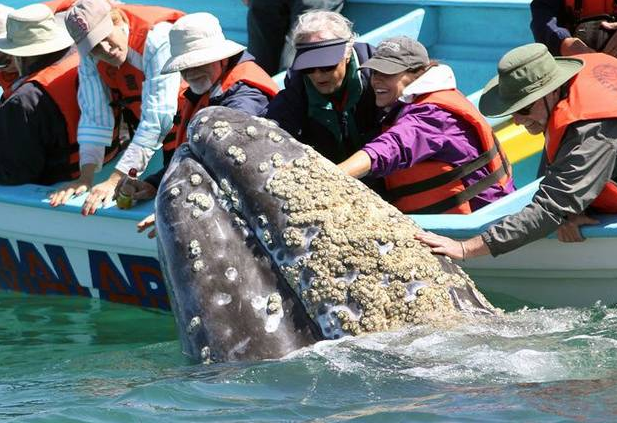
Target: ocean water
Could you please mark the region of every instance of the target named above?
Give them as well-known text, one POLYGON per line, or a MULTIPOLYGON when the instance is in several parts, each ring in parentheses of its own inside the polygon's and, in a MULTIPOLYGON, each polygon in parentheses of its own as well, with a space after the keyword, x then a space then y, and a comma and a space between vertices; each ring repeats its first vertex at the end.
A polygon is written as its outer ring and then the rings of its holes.
POLYGON ((419 327, 399 331, 318 343, 281 360, 203 365, 189 362, 181 355, 172 314, 80 298, 28 296, 0 291, 0 421, 21 422, 139 422, 202 421, 225 422, 247 421, 270 422, 492 422, 515 421, 552 422, 608 422, 617 420, 617 309, 599 305, 584 309, 525 309, 507 312, 503 317, 483 319, 448 328, 434 329, 419 327))

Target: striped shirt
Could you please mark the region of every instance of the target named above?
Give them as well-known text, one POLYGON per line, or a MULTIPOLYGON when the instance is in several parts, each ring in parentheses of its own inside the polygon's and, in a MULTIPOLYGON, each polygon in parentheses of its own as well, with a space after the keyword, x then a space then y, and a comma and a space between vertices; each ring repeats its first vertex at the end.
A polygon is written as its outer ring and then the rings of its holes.
MULTIPOLYGON (((160 73, 163 66, 170 57, 169 34, 172 24, 167 22, 162 22, 155 25, 148 33, 145 44, 143 56, 129 47, 127 60, 130 64, 143 72, 145 76, 142 92, 141 118, 131 143, 116 166, 117 169, 126 174, 130 168, 136 168, 140 174, 146 167, 155 150, 160 148, 163 140, 172 127, 177 107, 177 99, 181 78, 178 72, 166 75, 160 73)), ((98 61, 89 55, 81 58, 79 69, 79 79, 78 100, 81 111, 77 138, 80 145, 80 166, 87 164, 95 164, 97 171, 101 168, 104 157, 104 148, 111 145, 114 125, 113 111, 109 104, 111 100, 109 88, 102 82, 97 69, 98 61)))

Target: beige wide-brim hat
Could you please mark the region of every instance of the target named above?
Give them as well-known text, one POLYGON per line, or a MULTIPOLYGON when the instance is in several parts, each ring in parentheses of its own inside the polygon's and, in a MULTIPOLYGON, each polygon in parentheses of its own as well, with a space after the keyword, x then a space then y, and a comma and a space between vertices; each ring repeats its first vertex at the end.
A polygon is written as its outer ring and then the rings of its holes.
POLYGON ((63 26, 55 20, 53 12, 49 7, 43 4, 37 3, 15 10, 8 15, 6 23, 6 34, 0 38, 0 52, 19 57, 27 57, 47 54, 62 50, 72 45, 74 41, 63 26))
POLYGON ((245 50, 246 47, 225 38, 217 18, 209 13, 195 13, 184 16, 176 21, 169 33, 171 58, 164 64, 161 74, 167 74, 209 64, 235 55, 245 50))
POLYGON ((498 65, 498 75, 488 82, 484 89, 479 102, 479 109, 484 116, 491 117, 501 117, 510 115, 540 99, 561 86, 578 73, 584 67, 584 62, 580 59, 564 57, 553 57, 544 44, 534 43, 515 48, 502 57, 498 65))
POLYGON ((0 37, 5 37, 6 31, 6 21, 9 13, 10 13, 15 10, 14 9, 10 7, 0 4, 0 37))

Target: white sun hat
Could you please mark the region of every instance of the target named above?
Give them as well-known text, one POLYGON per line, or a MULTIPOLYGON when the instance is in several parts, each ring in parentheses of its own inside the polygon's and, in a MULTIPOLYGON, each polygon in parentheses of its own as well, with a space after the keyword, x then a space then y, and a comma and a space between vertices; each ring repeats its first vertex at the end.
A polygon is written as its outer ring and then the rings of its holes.
POLYGON ((194 13, 182 17, 175 22, 169 33, 171 57, 165 64, 161 73, 166 74, 204 65, 218 61, 236 55, 247 48, 224 37, 218 18, 208 13, 194 13))
POLYGON ((8 14, 6 22, 6 34, 0 38, 0 52, 19 57, 25 57, 41 55, 51 53, 65 49, 73 44, 73 40, 63 26, 58 24, 51 9, 43 4, 37 3, 15 10, 8 14))
POLYGON ((14 9, 10 7, 0 4, 0 37, 4 36, 6 32, 6 21, 9 13, 11 13, 14 9))

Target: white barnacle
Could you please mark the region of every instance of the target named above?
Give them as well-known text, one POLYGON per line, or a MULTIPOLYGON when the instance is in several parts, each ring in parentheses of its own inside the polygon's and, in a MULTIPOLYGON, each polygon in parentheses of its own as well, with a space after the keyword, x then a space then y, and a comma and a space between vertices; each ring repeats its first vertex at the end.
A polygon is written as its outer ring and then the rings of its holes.
POLYGON ((282 298, 280 294, 278 293, 272 293, 268 298, 267 309, 267 313, 270 314, 275 314, 279 312, 282 308, 282 298))
POLYGON ((265 173, 269 168, 269 164, 265 162, 263 162, 258 165, 258 169, 260 173, 265 173))
POLYGON ((193 272, 198 272, 202 270, 204 268, 204 264, 202 260, 195 260, 193 263, 192 268, 193 272))
POLYGON ((237 226, 241 227, 245 227, 247 226, 247 222, 243 219, 238 216, 235 216, 234 218, 234 222, 237 226))
POLYGON ((235 156, 235 164, 241 165, 245 163, 247 159, 246 155, 240 148, 240 152, 235 156))
POLYGON ((262 214, 258 216, 258 223, 261 228, 266 227, 268 223, 268 220, 266 216, 262 214))
POLYGON ((274 167, 280 167, 283 163, 283 156, 279 153, 274 153, 271 157, 272 162, 274 167))
POLYGON ((246 133, 251 137, 255 137, 257 134, 257 129, 253 126, 251 125, 246 128, 246 133))
POLYGON ((226 278, 231 281, 235 281, 238 275, 238 273, 237 269, 233 267, 230 267, 226 269, 225 274, 226 278))
POLYGON ((170 195, 173 197, 177 197, 181 194, 181 190, 177 187, 175 187, 170 190, 170 195))
POLYGON ((208 346, 204 346, 201 350, 200 355, 203 363, 208 364, 212 363, 211 362, 211 352, 209 347, 208 346))
POLYGON ((218 127, 220 128, 215 128, 213 132, 219 139, 222 139, 223 138, 231 132, 231 128, 229 127, 218 127))
POLYGON ((201 324, 201 318, 198 316, 194 316, 190 321, 188 326, 187 328, 187 332, 190 334, 194 333, 195 330, 198 329, 201 324))
POLYGON ((229 127, 230 126, 229 122, 225 121, 216 121, 213 125, 214 129, 215 128, 229 127))
POLYGON ((192 136, 192 141, 194 142, 198 142, 200 139, 200 135, 198 133, 194 133, 192 136))
POLYGON ((227 151, 227 155, 234 157, 235 157, 239 150, 237 146, 233 145, 232 145, 230 146, 229 146, 227 151))
POLYGON ((281 135, 274 131, 269 131, 268 136, 272 141, 277 143, 282 142, 283 139, 281 135))
POLYGON ((196 173, 190 175, 190 183, 194 186, 196 186, 202 183, 203 179, 203 178, 200 174, 196 173))
POLYGON ((200 118, 199 122, 203 124, 205 124, 208 120, 209 118, 206 116, 204 116, 200 118))
POLYGON ((200 256, 202 252, 201 248, 198 246, 199 247, 191 248, 190 254, 192 258, 196 258, 200 256))
POLYGON ((189 195, 187 197, 187 201, 190 202, 194 202, 196 198, 196 195, 198 194, 191 192, 193 193, 189 193, 189 195))
POLYGON ((220 187, 223 192, 227 194, 230 194, 232 191, 231 186, 228 180, 224 178, 220 180, 220 187))
POLYGON ((191 249, 200 247, 200 244, 198 240, 194 239, 195 240, 191 240, 189 244, 189 248, 191 248, 191 249))
POLYGON ((193 218, 198 218, 202 216, 204 212, 200 209, 198 208, 196 208, 192 210, 191 214, 193 218))
POLYGON ((270 245, 272 242, 272 238, 271 234, 269 230, 264 230, 262 236, 263 241, 268 245, 270 245))

